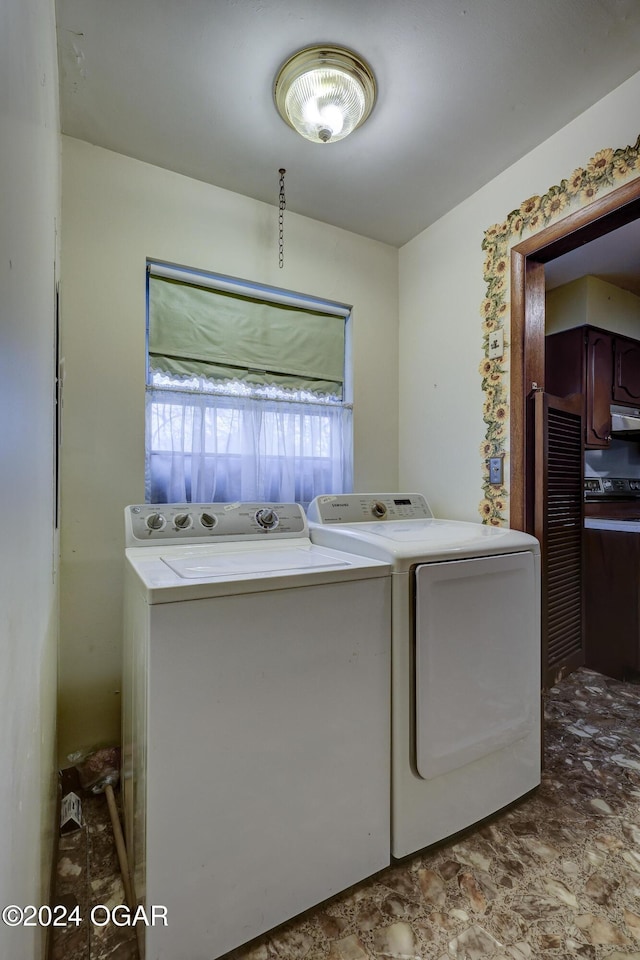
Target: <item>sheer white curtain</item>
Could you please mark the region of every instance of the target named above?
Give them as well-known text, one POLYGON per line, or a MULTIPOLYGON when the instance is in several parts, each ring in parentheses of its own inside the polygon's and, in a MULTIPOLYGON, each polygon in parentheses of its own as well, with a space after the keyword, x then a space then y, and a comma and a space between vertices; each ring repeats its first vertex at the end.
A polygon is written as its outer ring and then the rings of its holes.
POLYGON ((334 402, 316 402, 248 396, 195 393, 147 386, 146 495, 149 502, 203 502, 253 500, 308 503, 317 495, 346 492, 352 489, 352 409, 347 405, 334 402))

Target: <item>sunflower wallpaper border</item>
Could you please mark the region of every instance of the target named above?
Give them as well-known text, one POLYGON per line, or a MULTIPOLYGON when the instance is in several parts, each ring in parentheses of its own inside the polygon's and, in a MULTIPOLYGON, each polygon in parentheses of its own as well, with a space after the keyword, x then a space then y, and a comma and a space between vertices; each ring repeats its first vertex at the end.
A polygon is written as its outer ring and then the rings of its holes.
POLYGON ((509 355, 510 315, 510 247, 573 210, 587 205, 609 188, 616 187, 640 174, 640 134, 634 144, 616 149, 604 148, 591 157, 585 166, 575 169, 570 177, 553 186, 543 195, 534 195, 525 200, 500 223, 495 224, 486 230, 482 244, 485 255, 483 270, 487 289, 481 305, 483 358, 479 368, 483 396, 483 419, 486 426, 485 437, 481 446, 483 495, 478 508, 483 523, 495 526, 508 526, 510 493, 508 484, 510 375, 509 355), (503 457, 503 484, 497 485, 489 483, 489 459, 493 457, 503 457), (489 339, 499 331, 503 331, 503 356, 498 359, 489 359, 489 339))

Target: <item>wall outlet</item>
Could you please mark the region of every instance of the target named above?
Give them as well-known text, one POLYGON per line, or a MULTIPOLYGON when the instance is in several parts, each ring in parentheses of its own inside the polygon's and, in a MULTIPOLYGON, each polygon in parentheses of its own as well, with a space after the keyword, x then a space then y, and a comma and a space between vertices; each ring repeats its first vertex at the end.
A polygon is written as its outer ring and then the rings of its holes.
POLYGON ((501 485, 503 482, 503 469, 504 457, 493 457, 489 459, 489 480, 491 484, 501 485))
POLYGON ((489 359, 497 359, 502 358, 504 351, 504 333, 502 328, 500 328, 491 332, 489 336, 489 359))

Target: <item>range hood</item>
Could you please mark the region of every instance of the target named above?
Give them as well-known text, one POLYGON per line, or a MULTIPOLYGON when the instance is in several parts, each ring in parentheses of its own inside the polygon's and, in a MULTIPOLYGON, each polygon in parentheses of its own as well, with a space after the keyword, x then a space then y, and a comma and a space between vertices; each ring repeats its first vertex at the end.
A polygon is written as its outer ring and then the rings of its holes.
POLYGON ((611 414, 611 436, 619 439, 634 440, 640 440, 640 408, 635 408, 612 404, 610 408, 611 414))

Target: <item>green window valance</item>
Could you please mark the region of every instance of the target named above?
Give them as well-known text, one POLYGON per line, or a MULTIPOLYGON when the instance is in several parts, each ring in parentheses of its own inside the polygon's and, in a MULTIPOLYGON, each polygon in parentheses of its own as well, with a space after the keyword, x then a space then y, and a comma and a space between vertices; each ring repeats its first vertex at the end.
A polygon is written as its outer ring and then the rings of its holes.
POLYGON ((148 341, 150 373, 161 372, 180 378, 192 375, 217 381, 238 380, 254 385, 273 384, 290 389, 342 396, 345 358, 345 318, 199 285, 151 275, 149 279, 149 322, 148 341))

